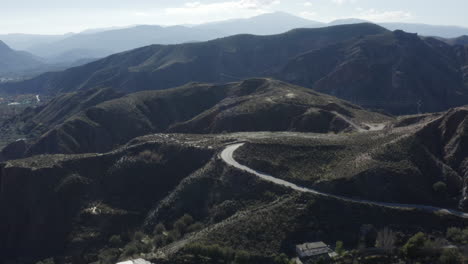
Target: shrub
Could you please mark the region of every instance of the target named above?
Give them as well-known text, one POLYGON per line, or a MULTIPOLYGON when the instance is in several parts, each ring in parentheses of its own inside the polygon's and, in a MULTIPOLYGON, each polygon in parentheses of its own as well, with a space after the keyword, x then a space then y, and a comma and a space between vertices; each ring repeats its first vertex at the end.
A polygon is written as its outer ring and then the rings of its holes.
POLYGON ((433 184, 433 189, 435 193, 442 195, 446 194, 447 190, 447 186, 445 182, 440 181, 433 184))
POLYGON ((179 231, 180 230, 175 229, 171 231, 170 231, 167 237, 167 242, 170 243, 174 242, 181 238, 182 235, 181 234, 179 231))
POLYGON ((138 253, 138 249, 136 244, 134 243, 130 243, 125 246, 125 247, 122 254, 123 254, 124 257, 131 257, 136 254, 138 253))
POLYGON ((134 236, 134 240, 139 241, 141 241, 144 237, 144 233, 140 231, 139 231, 135 233, 134 236))
POLYGON ((251 262, 251 256, 248 252, 242 251, 238 251, 237 253, 236 251, 234 262, 236 264, 247 264, 251 262))
POLYGON ((393 251, 396 241, 396 234, 391 230, 387 228, 384 228, 384 229, 378 232, 376 242, 376 247, 384 250, 388 253, 390 253, 393 251))
POLYGON ((198 231, 202 229, 203 229, 203 224, 199 222, 197 222, 191 225, 187 228, 187 233, 190 233, 198 231))
POLYGON ((343 243, 342 241, 337 241, 336 244, 335 248, 335 252, 340 256, 342 256, 344 254, 344 250, 343 243))
POLYGON ((402 250, 403 254, 409 258, 413 259, 418 257, 421 255, 422 251, 427 244, 428 240, 425 234, 421 232, 419 232, 408 240, 406 244, 402 247, 402 250))
POLYGON ((453 227, 449 228, 448 227, 446 234, 446 238, 451 241, 457 243, 465 243, 468 239, 468 229, 463 230, 459 228, 453 227))
POLYGON ((118 246, 122 245, 122 240, 120 236, 118 235, 114 235, 110 237, 109 242, 112 246, 116 247, 120 247, 118 246))
POLYGON ((156 225, 154 229, 154 235, 159 235, 163 234, 164 231, 166 231, 166 229, 164 225, 165 224, 160 223, 156 225))
POLYGON ((178 220, 182 222, 187 226, 191 225, 194 221, 193 217, 192 216, 188 214, 185 214, 178 220))
POLYGON ((444 249, 439 259, 439 262, 442 264, 457 264, 462 263, 462 257, 458 249, 453 248, 450 249, 444 249))
POLYGON ((153 245, 157 248, 164 246, 167 244, 168 240, 166 237, 167 236, 161 235, 156 235, 153 239, 153 245))
POLYGON ((101 252, 98 257, 99 261, 99 263, 104 264, 112 264, 117 263, 120 253, 121 252, 117 249, 108 249, 101 252))

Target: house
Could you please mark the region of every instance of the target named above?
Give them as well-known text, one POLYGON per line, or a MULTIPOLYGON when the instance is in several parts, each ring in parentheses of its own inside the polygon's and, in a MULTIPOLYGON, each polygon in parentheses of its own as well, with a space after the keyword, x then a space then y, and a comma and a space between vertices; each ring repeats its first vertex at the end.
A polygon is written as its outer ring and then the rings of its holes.
POLYGON ((319 259, 329 260, 337 255, 336 254, 328 245, 327 245, 323 242, 315 242, 313 243, 307 243, 301 244, 296 246, 296 252, 300 261, 304 263, 306 263, 309 261, 313 261, 319 259))

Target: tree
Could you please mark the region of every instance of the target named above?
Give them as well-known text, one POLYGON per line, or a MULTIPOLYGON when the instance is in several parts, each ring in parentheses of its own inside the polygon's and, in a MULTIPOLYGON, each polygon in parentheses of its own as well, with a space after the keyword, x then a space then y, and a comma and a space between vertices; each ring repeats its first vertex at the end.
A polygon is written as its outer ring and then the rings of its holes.
POLYGON ((458 249, 454 248, 449 248, 451 249, 444 249, 439 259, 439 262, 442 264, 457 264, 462 263, 462 257, 458 249))
POLYGON ((343 246, 344 246, 342 241, 337 241, 335 247, 335 252, 340 256, 342 256, 343 255, 345 251, 343 246))
POLYGON ((388 254, 392 253, 392 250, 393 252, 396 241, 396 235, 393 231, 386 227, 384 229, 378 232, 376 242, 376 247, 382 249, 388 254))
POLYGON ((409 239, 402 249, 403 254, 407 256, 409 258, 414 259, 420 256, 422 252, 423 249, 427 243, 427 238, 425 234, 421 232, 419 232, 409 239))

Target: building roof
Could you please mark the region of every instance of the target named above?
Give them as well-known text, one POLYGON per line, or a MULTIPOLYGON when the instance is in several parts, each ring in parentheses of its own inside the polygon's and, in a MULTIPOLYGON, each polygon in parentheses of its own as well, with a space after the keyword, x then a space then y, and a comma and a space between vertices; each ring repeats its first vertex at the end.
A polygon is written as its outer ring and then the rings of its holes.
POLYGON ((145 260, 140 258, 141 259, 130 260, 122 262, 116 263, 119 264, 151 264, 151 263, 145 260))
POLYGON ((321 242, 315 242, 313 243, 307 243, 299 245, 296 246, 296 250, 300 258, 327 254, 332 251, 325 243, 321 242))

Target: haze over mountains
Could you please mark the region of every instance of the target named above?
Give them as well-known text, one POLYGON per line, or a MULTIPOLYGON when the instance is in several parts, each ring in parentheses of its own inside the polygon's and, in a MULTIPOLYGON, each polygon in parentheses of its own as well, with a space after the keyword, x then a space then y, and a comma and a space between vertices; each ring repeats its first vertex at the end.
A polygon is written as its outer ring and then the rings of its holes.
POLYGON ((136 258, 143 258, 158 264, 280 264, 296 262, 296 245, 321 240, 337 252, 333 260, 336 264, 363 263, 440 263, 448 255, 457 257, 466 247, 468 231, 468 48, 466 35, 450 38, 423 36, 353 19, 336 21, 330 26, 281 13, 275 13, 253 18, 186 27, 139 26, 128 28, 97 29, 66 36, 22 36, 15 40, 18 46, 36 40, 33 48, 45 58, 14 50, 0 42, 0 67, 20 72, 38 63, 42 71, 49 69, 54 61, 69 65, 82 57, 108 56, 77 67, 46 73, 23 81, 8 81, 0 86, 0 263, 43 264, 113 264, 136 258))
MULTIPOLYGON (((277 12, 244 19, 237 19, 190 26, 174 26, 164 27, 153 25, 141 25, 130 27, 89 30, 76 34, 54 35, 34 35, 20 34, 0 35, 0 39, 15 49, 28 51, 37 56, 44 57, 49 63, 60 63, 74 60, 105 57, 110 54, 154 44, 177 44, 198 41, 205 41, 237 34, 245 34, 266 35, 283 33, 296 28, 316 28, 337 25, 369 22, 361 19, 342 19, 326 23, 313 21, 282 12, 277 12)), ((417 33, 423 36, 436 36, 446 38, 453 38, 468 34, 468 29, 463 27, 402 23, 380 23, 380 25, 390 30, 398 29, 413 33, 417 33)))
POLYGON ((153 45, 113 55, 86 65, 54 73, 47 73, 33 79, 22 82, 6 84, 0 88, 5 92, 14 93, 34 93, 52 95, 100 87, 112 87, 121 92, 127 93, 145 90, 160 90, 182 85, 190 81, 207 82, 220 82, 235 81, 253 77, 273 77, 314 89, 375 109, 380 109, 397 114, 439 111, 465 104, 468 100, 466 47, 458 45, 453 46, 433 38, 422 38, 416 35, 399 31, 391 32, 382 27, 372 24, 365 23, 313 29, 298 29, 283 34, 266 36, 240 35, 202 42, 173 45, 153 45))
POLYGON ((37 57, 27 52, 21 51, 16 51, 7 46, 4 42, 0 41, 0 74, 12 73, 26 71, 35 69, 43 65, 43 62, 37 57))

